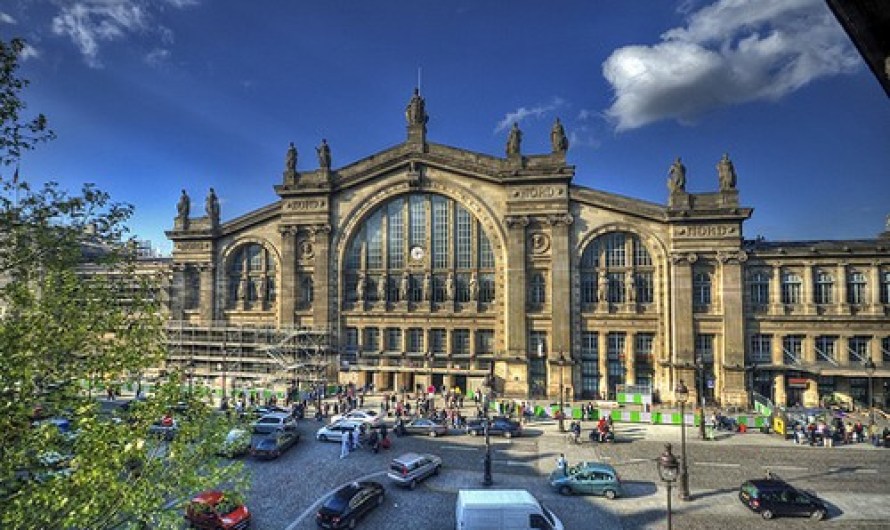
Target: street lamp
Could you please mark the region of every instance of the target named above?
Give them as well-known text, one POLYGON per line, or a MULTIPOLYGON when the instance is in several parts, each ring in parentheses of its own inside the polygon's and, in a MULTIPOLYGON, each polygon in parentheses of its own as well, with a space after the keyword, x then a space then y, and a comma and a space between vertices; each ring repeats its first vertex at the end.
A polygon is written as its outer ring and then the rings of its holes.
POLYGON ((565 432, 564 418, 565 414, 564 405, 564 386, 563 373, 566 360, 563 352, 560 352, 560 356, 558 362, 560 368, 559 395, 559 416, 558 423, 560 433, 565 432))
POLYGON ((657 467, 660 478, 666 484, 667 490, 667 526, 668 530, 672 530, 671 490, 672 485, 677 479, 679 465, 677 460, 671 451, 672 447, 669 443, 665 445, 665 450, 657 461, 657 467))
POLYGON ((864 368, 868 377, 868 395, 869 417, 869 431, 870 433, 875 422, 874 419, 874 415, 873 398, 872 393, 873 391, 872 378, 876 370, 876 365, 872 359, 868 358, 864 364, 864 368))
POLYGON ((483 388, 484 425, 485 443, 485 454, 483 462, 483 479, 482 484, 485 486, 491 486, 493 483, 492 472, 492 463, 490 439, 490 424, 489 411, 490 401, 492 397, 493 389, 493 376, 491 372, 486 376, 483 388))
POLYGON ((699 402, 700 410, 699 433, 702 440, 706 440, 705 425, 705 369, 703 356, 699 354, 695 356, 695 361, 696 377, 698 382, 699 402))
POLYGON ((679 479, 680 479, 680 498, 685 501, 690 500, 686 446, 685 411, 685 405, 689 396, 689 392, 684 382, 680 380, 675 389, 675 399, 680 404, 681 414, 681 467, 679 479))

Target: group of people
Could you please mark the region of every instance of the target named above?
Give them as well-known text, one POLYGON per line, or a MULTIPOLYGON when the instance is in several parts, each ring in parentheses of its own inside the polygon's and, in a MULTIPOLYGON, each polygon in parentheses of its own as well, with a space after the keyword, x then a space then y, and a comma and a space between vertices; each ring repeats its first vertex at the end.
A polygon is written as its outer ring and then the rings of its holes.
POLYGON ((810 418, 806 423, 796 423, 793 428, 793 439, 796 444, 808 444, 812 446, 820 445, 826 447, 833 447, 835 443, 850 444, 868 442, 876 446, 881 445, 883 439, 890 435, 890 429, 885 428, 883 435, 877 425, 864 426, 861 421, 851 422, 844 422, 842 418, 835 418, 829 423, 822 419, 810 418))

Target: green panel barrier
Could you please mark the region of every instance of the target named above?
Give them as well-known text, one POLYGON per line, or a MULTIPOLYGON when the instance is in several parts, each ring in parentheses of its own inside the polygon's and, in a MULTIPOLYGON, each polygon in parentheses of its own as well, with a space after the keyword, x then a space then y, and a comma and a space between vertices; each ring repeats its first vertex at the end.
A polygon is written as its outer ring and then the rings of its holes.
POLYGON ((643 395, 641 394, 634 394, 634 403, 637 404, 642 404, 643 402, 643 395))
POLYGON ((576 407, 571 409, 571 415, 572 419, 579 420, 583 419, 583 411, 580 407, 576 407))
POLYGON ((631 411, 629 416, 629 421, 634 422, 640 422, 641 420, 641 413, 638 411, 631 411))
POLYGON ((682 423, 682 415, 679 413, 671 413, 670 416, 670 424, 674 425, 678 425, 682 423))
POLYGON ((626 394, 624 393, 617 393, 616 396, 616 400, 620 403, 624 403, 626 399, 626 394))
POLYGON ((656 424, 660 424, 662 421, 662 413, 660 412, 653 412, 651 418, 651 423, 656 424))
POLYGON ((621 411, 619 410, 612 410, 610 416, 614 422, 616 420, 620 421, 621 419, 621 411))

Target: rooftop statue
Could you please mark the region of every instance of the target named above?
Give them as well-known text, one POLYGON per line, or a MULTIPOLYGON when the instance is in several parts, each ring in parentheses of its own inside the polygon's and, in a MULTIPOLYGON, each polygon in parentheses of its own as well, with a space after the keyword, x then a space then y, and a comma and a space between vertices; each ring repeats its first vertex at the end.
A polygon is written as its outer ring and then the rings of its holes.
POLYGON ((190 199, 185 189, 183 189, 177 206, 177 218, 183 220, 187 220, 189 216, 190 212, 190 199))
POLYGON ((551 130, 550 139, 551 137, 552 152, 555 153, 566 152, 569 146, 569 142, 566 136, 564 128, 558 117, 556 120, 551 130))
POLYGON ((319 167, 326 170, 329 170, 331 166, 331 154, 330 149, 325 139, 323 139, 321 145, 316 148, 317 153, 319 162, 319 167))
POLYGON ((289 173, 295 173, 297 164, 297 151, 293 142, 291 142, 287 151, 286 158, 285 167, 285 171, 289 173))
POLYGON ((720 190, 722 191, 735 189, 736 185, 736 173, 732 161, 729 159, 728 154, 724 153, 723 156, 717 165, 718 178, 720 190))
POLYGON ((516 155, 520 154, 521 147, 522 133, 518 126, 518 122, 514 122, 509 134, 506 146, 506 151, 507 155, 516 155))
POLYGON ((685 191, 686 179, 686 169, 679 156, 671 166, 669 171, 668 186, 671 192, 680 191, 685 191))
POLYGON ((412 98, 410 100, 405 112, 408 125, 422 125, 426 124, 428 120, 428 116, 425 111, 425 101, 419 94, 419 89, 415 88, 412 98))
POLYGON ((211 223, 218 223, 220 212, 219 202, 217 197, 213 188, 210 188, 209 192, 205 201, 205 211, 208 217, 211 221, 211 223))

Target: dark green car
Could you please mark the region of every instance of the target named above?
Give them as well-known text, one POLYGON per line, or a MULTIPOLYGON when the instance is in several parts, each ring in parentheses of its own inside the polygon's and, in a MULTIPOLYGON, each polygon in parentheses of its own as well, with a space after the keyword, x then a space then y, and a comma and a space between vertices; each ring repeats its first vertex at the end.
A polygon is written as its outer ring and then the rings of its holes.
POLYGON ((607 464, 586 462, 568 468, 565 473, 559 468, 550 474, 549 481, 552 487, 562 495, 583 494, 603 495, 610 500, 625 494, 619 476, 613 467, 607 464))

